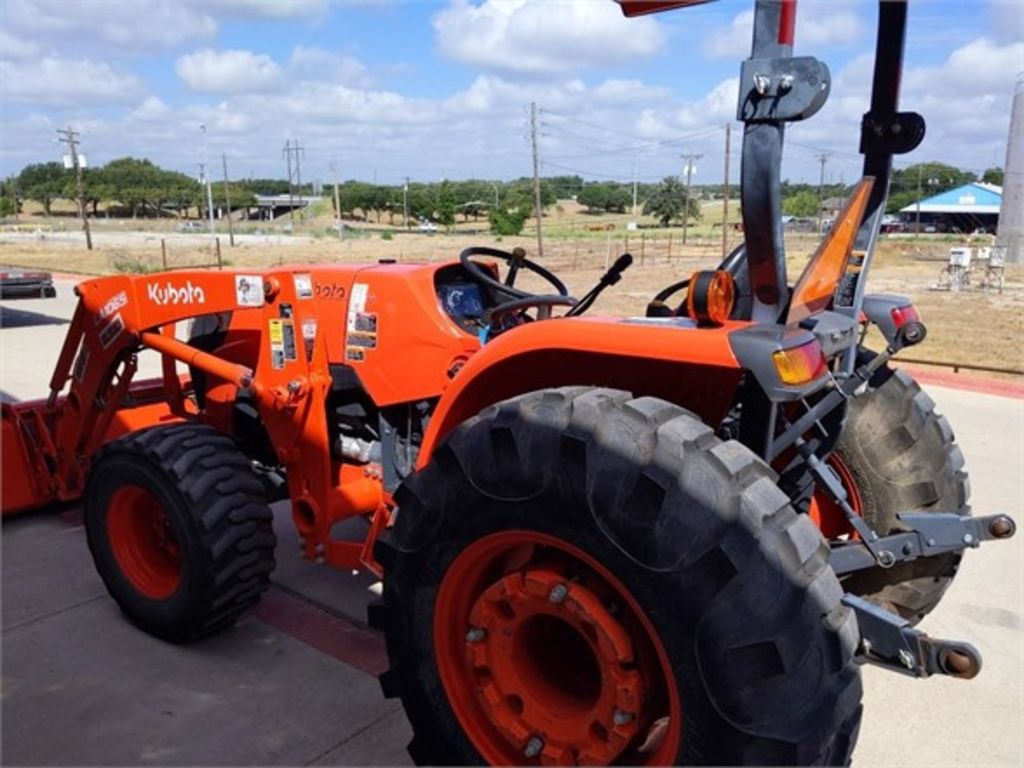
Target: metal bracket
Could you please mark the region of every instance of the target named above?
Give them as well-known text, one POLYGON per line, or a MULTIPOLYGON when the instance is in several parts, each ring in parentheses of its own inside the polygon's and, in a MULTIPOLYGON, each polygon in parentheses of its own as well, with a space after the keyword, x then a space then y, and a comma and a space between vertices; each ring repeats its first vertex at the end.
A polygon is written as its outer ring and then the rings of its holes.
POLYGON ((878 565, 875 550, 891 553, 894 563, 939 555, 978 547, 982 541, 1009 539, 1016 533, 1016 525, 1013 519, 1004 514, 976 517, 951 513, 918 513, 898 514, 900 522, 909 527, 909 531, 894 534, 866 542, 847 542, 834 547, 829 557, 829 564, 838 576, 878 565))
POLYGON ((887 115, 868 112, 863 116, 861 130, 860 153, 865 154, 905 154, 916 148, 925 137, 926 125, 922 116, 915 112, 899 112, 887 115))
POLYGON ((741 66, 740 93, 736 119, 747 123, 766 122, 774 123, 803 120, 815 114, 825 102, 829 94, 831 79, 827 66, 815 58, 807 56, 763 59, 746 59, 741 66))
POLYGON ((848 594, 841 599, 843 603, 855 611, 861 635, 861 643, 858 660, 862 663, 869 663, 910 676, 922 678, 937 674, 969 680, 980 672, 982 665, 981 654, 969 643, 932 638, 914 627, 905 619, 861 597, 848 594))

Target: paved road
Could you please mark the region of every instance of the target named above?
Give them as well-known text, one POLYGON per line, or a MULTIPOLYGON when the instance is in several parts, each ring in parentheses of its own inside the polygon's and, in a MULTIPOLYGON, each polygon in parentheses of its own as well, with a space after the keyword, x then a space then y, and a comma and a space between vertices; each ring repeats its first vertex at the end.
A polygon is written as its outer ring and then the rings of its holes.
MULTIPOLYGON (((402 764, 409 729, 395 703, 383 700, 370 674, 384 664, 380 639, 362 625, 364 606, 379 587, 370 578, 317 568, 299 559, 285 510, 278 508, 275 527, 281 540, 274 587, 260 608, 227 634, 192 648, 171 647, 136 632, 122 620, 93 572, 76 512, 8 520, 2 527, 3 758, 6 764, 402 764)), ((865 717, 855 758, 858 766, 1022 765, 1024 708, 1024 536, 968 553, 961 572, 937 613, 927 618, 923 627, 933 635, 972 641, 985 655, 985 668, 975 681, 906 679, 871 668, 865 669, 865 717)), ((929 386, 929 391, 953 424, 970 468, 976 512, 1008 511, 1024 521, 1024 400, 929 386)), ((0 306, 0 392, 14 400, 42 396, 73 306, 69 283, 60 282, 58 300, 11 302, 0 306)), ((142 376, 159 373, 156 358, 142 359, 142 376)))

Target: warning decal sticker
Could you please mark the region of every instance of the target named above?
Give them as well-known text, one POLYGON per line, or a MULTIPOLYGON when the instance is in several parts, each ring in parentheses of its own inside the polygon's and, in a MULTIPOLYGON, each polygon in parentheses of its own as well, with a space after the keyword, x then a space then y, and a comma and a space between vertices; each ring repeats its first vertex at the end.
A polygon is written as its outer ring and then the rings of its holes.
POLYGON ((306 273, 294 274, 293 277, 296 295, 299 298, 311 298, 313 295, 312 279, 310 274, 306 273))
POLYGON ((263 294, 262 279, 257 275, 236 275, 235 280, 236 300, 239 306, 247 307, 259 307, 263 305, 263 294))
POLYGON ((283 369, 285 362, 284 330, 283 327, 285 321, 278 319, 272 319, 268 321, 268 334, 271 358, 271 364, 274 369, 283 369))
POLYGON ((361 362, 365 360, 366 349, 376 349, 378 341, 378 317, 376 313, 366 311, 368 288, 367 284, 355 283, 352 290, 351 300, 348 309, 346 343, 346 360, 353 362, 361 362))

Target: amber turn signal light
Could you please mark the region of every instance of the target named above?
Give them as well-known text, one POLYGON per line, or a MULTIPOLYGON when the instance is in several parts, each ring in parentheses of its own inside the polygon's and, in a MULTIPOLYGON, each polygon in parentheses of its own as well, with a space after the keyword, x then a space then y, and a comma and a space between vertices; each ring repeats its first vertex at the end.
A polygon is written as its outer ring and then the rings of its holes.
POLYGON ((735 285, 731 274, 724 270, 710 270, 695 272, 691 278, 687 300, 687 314, 701 325, 721 326, 728 320, 734 305, 735 295, 735 285))
POLYGON ((773 362, 780 379, 785 385, 800 385, 812 381, 825 373, 827 366, 819 342, 815 339, 795 347, 776 351, 773 355, 773 362))

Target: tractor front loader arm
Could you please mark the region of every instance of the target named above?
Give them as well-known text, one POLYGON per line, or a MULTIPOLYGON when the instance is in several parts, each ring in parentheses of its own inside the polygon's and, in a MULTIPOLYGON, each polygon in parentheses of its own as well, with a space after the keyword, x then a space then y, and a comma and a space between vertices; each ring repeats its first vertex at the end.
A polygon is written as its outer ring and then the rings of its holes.
MULTIPOLYGON (((225 273, 183 272, 168 276, 115 276, 86 281, 75 287, 79 300, 51 378, 49 395, 46 400, 4 405, 4 514, 39 507, 54 501, 68 501, 80 496, 90 460, 106 440, 144 427, 189 416, 196 410, 183 395, 181 382, 172 363, 164 366, 164 381, 131 384, 137 368, 136 352, 147 345, 163 353, 166 361, 178 360, 239 384, 251 381, 251 371, 199 351, 173 338, 176 322, 202 314, 238 308, 237 276, 225 273)), ((262 291, 262 279, 257 278, 257 290, 262 291)))

